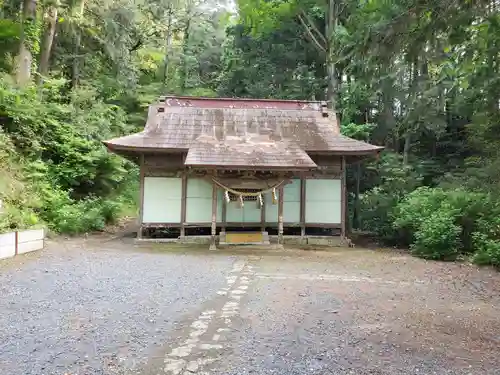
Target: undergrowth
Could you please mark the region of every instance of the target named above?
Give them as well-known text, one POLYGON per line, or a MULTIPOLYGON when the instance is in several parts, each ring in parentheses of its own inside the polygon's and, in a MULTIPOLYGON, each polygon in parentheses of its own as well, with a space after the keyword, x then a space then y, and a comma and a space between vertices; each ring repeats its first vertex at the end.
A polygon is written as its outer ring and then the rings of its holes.
POLYGON ((467 258, 478 264, 500 267, 500 200, 496 192, 480 191, 463 186, 447 187, 433 187, 421 186, 421 179, 419 171, 410 166, 401 166, 400 162, 387 153, 381 157, 378 167, 382 177, 380 184, 363 195, 361 201, 361 213, 365 230, 375 233, 380 240, 395 246, 409 247, 413 255, 432 260, 454 260, 467 258))
POLYGON ((131 131, 126 115, 120 107, 101 101, 90 87, 70 98, 63 97, 64 82, 47 82, 42 89, 32 86, 21 89, 15 87, 8 77, 0 77, 0 198, 2 205, 0 212, 0 233, 8 231, 44 225, 54 232, 72 234, 101 230, 108 224, 114 223, 119 217, 135 212, 138 174, 135 164, 108 152, 102 144, 102 140, 131 131))

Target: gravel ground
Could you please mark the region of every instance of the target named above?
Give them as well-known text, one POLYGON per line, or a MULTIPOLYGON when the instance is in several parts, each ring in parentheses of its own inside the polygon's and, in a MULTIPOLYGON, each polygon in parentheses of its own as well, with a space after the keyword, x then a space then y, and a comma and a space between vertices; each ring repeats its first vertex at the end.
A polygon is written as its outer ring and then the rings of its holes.
POLYGON ((244 303, 238 322, 227 339, 231 349, 214 373, 227 375, 262 374, 298 375, 303 374, 388 374, 441 374, 500 374, 500 275, 494 271, 463 265, 429 262, 390 252, 339 250, 327 254, 314 252, 300 257, 263 258, 256 262, 256 272, 248 298, 244 303))
POLYGON ((52 244, 42 252, 0 262, 0 375, 80 374, 118 374, 139 371, 150 356, 152 348, 162 345, 169 339, 169 333, 200 304, 212 298, 217 288, 225 282, 224 273, 233 263, 234 257, 197 256, 126 251, 122 248, 133 249, 133 245, 93 241, 67 241, 60 244, 52 244))
POLYGON ((397 252, 344 249, 329 251, 286 251, 238 250, 213 252, 197 249, 185 250, 152 245, 137 247, 127 240, 104 241, 96 238, 88 240, 71 240, 52 244, 43 252, 0 262, 0 375, 62 374, 218 375, 275 374, 283 375, 370 374, 500 375, 500 274, 492 270, 457 264, 426 262, 397 252))

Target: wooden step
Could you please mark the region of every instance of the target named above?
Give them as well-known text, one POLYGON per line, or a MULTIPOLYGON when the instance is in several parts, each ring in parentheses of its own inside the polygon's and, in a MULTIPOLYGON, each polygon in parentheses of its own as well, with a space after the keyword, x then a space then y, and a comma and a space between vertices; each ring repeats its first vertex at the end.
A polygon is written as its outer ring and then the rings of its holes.
POLYGON ((235 245, 269 245, 269 237, 267 232, 256 232, 220 232, 220 244, 235 245))

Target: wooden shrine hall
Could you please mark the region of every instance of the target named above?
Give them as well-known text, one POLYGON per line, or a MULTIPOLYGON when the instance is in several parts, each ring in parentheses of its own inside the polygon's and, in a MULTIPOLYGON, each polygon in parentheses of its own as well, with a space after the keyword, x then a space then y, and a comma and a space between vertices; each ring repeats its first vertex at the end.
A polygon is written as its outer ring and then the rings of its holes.
POLYGON ((151 228, 174 228, 179 230, 179 240, 189 241, 188 231, 192 228, 211 228, 206 238, 212 250, 219 244, 257 243, 266 244, 275 241, 280 245, 284 243, 284 230, 295 229, 297 238, 306 242, 311 228, 329 228, 331 235, 346 240, 347 198, 345 175, 347 163, 378 153, 382 148, 341 135, 336 114, 327 110, 325 103, 306 101, 178 97, 164 97, 150 106, 144 131, 104 142, 110 151, 137 161, 140 166, 140 209, 138 238, 142 239, 151 228))

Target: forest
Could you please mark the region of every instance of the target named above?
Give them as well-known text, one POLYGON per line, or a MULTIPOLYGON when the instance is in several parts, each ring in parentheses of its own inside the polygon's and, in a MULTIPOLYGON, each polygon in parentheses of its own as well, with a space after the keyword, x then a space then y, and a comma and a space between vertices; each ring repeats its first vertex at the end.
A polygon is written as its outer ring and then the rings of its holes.
POLYGON ((133 163, 108 153, 100 141, 142 129, 148 104, 164 93, 202 96, 325 100, 338 113, 343 134, 386 147, 381 157, 348 166, 349 220, 351 230, 372 235, 381 243, 409 249, 414 255, 435 260, 469 259, 478 264, 500 266, 500 115, 500 1, 494 0, 249 0, 134 0, 0 0, 0 231, 44 225, 57 233, 79 234, 99 230, 136 210, 138 171, 133 163))

